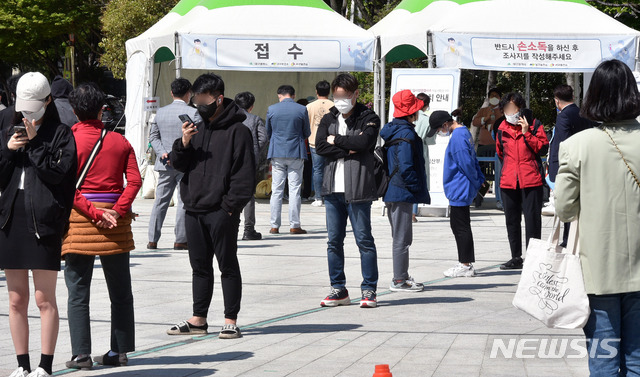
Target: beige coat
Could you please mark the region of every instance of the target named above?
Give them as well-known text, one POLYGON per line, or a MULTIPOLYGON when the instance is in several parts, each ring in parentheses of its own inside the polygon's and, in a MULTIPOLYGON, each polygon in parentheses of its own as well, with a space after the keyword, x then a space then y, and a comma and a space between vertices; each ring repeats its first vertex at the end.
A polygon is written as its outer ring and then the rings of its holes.
MULTIPOLYGON (((556 212, 562 221, 571 221, 579 212, 580 216, 579 231, 581 260, 586 289, 588 294, 611 294, 640 291, 640 188, 606 133, 600 127, 580 132, 560 144, 559 153, 559 169, 555 184, 556 204, 556 212)), ((640 123, 634 119, 605 125, 634 172, 640 175, 640 123)))

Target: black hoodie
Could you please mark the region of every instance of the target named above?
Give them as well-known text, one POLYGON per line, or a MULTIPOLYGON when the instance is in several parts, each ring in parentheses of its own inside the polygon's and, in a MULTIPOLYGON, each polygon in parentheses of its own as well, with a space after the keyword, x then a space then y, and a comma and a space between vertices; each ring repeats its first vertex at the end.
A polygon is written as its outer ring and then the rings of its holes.
POLYGON ((185 210, 193 212, 212 212, 222 209, 228 212, 240 213, 255 193, 255 162, 252 136, 250 131, 242 122, 247 118, 232 99, 225 98, 223 104, 224 110, 210 123, 206 120, 197 124, 198 133, 193 136, 188 147, 184 148, 181 137, 175 141, 170 156, 172 166, 185 174, 181 182, 180 191, 185 210))

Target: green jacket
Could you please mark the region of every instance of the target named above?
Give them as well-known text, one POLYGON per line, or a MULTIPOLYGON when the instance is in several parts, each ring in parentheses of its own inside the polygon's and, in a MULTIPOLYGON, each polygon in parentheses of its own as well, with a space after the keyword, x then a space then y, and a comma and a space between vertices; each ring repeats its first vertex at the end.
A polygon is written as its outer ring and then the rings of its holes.
MULTIPOLYGON (((570 221, 580 213, 579 224, 580 253, 586 290, 588 294, 611 294, 640 291, 640 187, 635 180, 608 136, 601 128, 593 128, 575 135, 560 144, 559 153, 559 169, 555 183, 556 212, 562 221, 570 221)), ((631 167, 636 174, 640 174, 640 123, 635 119, 605 125, 631 167)))

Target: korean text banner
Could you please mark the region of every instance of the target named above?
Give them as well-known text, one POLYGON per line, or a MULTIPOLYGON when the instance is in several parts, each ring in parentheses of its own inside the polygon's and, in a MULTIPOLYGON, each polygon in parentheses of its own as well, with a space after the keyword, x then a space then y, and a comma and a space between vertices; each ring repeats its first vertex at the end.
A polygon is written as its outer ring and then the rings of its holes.
POLYGON ((442 33, 435 33, 435 44, 437 67, 448 68, 541 72, 582 72, 593 71, 602 60, 619 59, 633 69, 635 65, 636 48, 634 36, 581 38, 523 37, 476 36, 464 34, 442 33))
POLYGON ((221 37, 189 34, 181 36, 182 67, 190 69, 205 69, 267 71, 369 71, 373 71, 374 40, 344 39, 280 39, 256 37, 221 37))

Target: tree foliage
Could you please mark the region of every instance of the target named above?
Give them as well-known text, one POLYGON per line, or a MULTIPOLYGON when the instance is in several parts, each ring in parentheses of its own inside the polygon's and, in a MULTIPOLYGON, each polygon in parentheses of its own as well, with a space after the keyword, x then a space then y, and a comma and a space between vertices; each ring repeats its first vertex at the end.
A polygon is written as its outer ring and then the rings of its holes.
POLYGON ((157 22, 164 16, 177 4, 178 0, 111 0, 107 6, 101 19, 103 27, 102 29, 104 36, 100 44, 104 51, 100 61, 113 72, 114 77, 123 79, 125 75, 126 61, 126 53, 125 44, 126 40, 136 37, 157 22))

